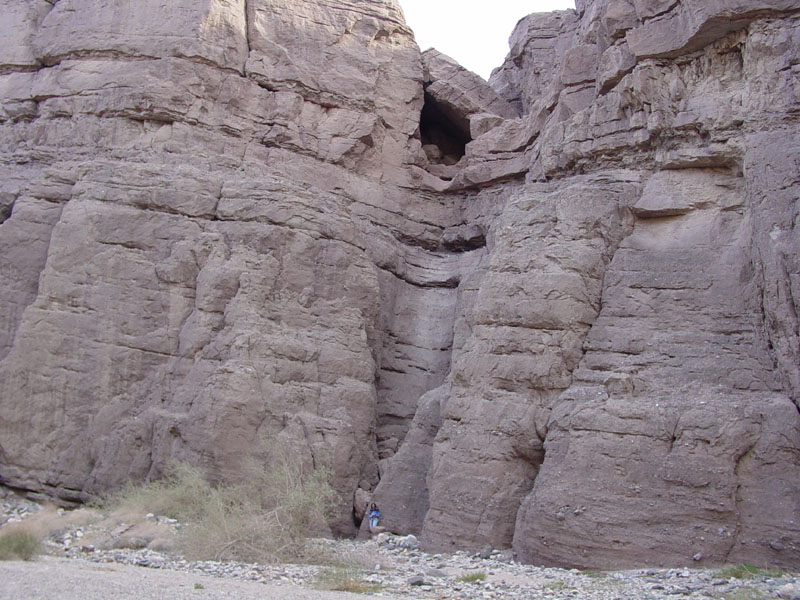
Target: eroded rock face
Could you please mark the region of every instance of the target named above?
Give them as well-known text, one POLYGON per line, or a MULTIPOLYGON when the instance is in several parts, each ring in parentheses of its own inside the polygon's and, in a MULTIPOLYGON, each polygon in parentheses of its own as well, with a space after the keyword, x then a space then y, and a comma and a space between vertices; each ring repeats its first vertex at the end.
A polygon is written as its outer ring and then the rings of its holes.
POLYGON ((381 506, 382 525, 437 549, 511 547, 528 562, 593 567, 739 562, 800 566, 800 300, 798 213, 800 5, 792 1, 582 0, 576 10, 525 17, 512 34, 510 55, 488 84, 436 51, 421 56, 394 0, 347 1, 217 0, 178 3, 2 0, 0 63, 0 480, 77 501, 127 480, 158 476, 171 458, 202 464, 213 479, 234 479, 276 439, 311 465, 330 464, 341 500, 331 528, 353 535, 368 498, 381 506))
POLYGON ((470 335, 452 364, 452 390, 442 411, 443 424, 437 435, 429 478, 431 505, 424 522, 423 537, 433 545, 484 544, 503 546, 514 531, 515 507, 534 482, 543 457, 542 445, 549 413, 560 392, 569 386, 571 373, 580 358, 583 339, 598 310, 605 266, 626 231, 626 204, 636 197, 637 183, 621 173, 619 182, 576 179, 567 186, 530 185, 510 200, 492 232, 493 249, 471 310, 470 335))
MULTIPOLYGON (((3 83, 4 197, 14 209, 3 223, 2 438, 3 480, 75 500, 126 480, 156 475, 171 457, 204 463, 214 477, 234 478, 265 437, 293 446, 309 462, 330 462, 335 470, 334 486, 348 498, 361 481, 377 483, 377 364, 382 346, 381 280, 404 268, 392 230, 407 232, 410 238, 435 247, 452 209, 399 186, 414 180, 398 167, 414 158, 411 142, 422 101, 420 56, 394 4, 380 2, 324 8, 310 2, 296 18, 317 16, 318 29, 286 25, 286 7, 276 2, 210 2, 164 8, 160 5, 61 1, 37 13, 27 2, 5 2, 3 8, 19 18, 19 38, 30 43, 8 59, 3 83), (345 43, 335 59, 352 65, 345 82, 309 79, 309 64, 297 59, 267 74, 260 59, 285 38, 258 36, 269 28, 290 33, 296 50, 341 36, 345 43)), ((349 504, 343 502, 334 526, 343 533, 354 529, 349 504)), ((331 77, 344 69, 331 64, 331 77)))

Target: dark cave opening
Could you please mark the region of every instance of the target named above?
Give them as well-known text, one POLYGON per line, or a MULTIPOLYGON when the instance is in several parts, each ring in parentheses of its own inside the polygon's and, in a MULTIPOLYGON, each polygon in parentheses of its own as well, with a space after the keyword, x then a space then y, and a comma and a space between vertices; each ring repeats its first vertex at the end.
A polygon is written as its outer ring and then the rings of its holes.
POLYGON ((14 203, 12 202, 8 204, 0 204, 0 225, 2 224, 11 217, 13 210, 14 203))
POLYGON ((437 164, 454 165, 466 154, 466 144, 471 141, 469 119, 444 103, 438 101, 426 91, 424 95, 424 103, 420 120, 420 135, 424 150, 430 162, 437 164))

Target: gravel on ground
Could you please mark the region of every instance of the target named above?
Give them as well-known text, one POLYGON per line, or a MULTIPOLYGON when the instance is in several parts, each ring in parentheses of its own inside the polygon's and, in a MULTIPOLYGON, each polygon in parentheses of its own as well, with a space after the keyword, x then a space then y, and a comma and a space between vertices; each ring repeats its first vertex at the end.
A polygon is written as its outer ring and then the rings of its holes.
MULTIPOLYGON (((116 563, 93 563, 85 560, 43 557, 35 561, 10 561, 0 562, 0 600, 213 600, 227 598, 242 600, 361 600, 363 596, 355 594, 317 590, 292 586, 273 585, 244 580, 218 577, 201 573, 151 569, 116 563)), ((388 600, 399 596, 382 595, 388 600)))
MULTIPOLYGON (((528 565, 515 562, 512 550, 487 548, 475 553, 462 552, 434 554, 423 552, 416 537, 382 533, 369 540, 315 540, 321 556, 334 557, 340 565, 290 564, 253 564, 231 561, 192 561, 148 547, 130 547, 135 538, 123 538, 131 526, 125 523, 113 531, 94 532, 95 524, 73 524, 50 535, 44 544, 47 555, 30 562, 12 561, 0 562, 0 599, 115 600, 119 599, 162 600, 224 598, 251 599, 345 600, 367 596, 390 599, 451 600, 666 600, 677 598, 696 600, 800 600, 800 574, 779 569, 734 568, 659 568, 610 571, 585 571, 528 565), (330 574, 359 584, 367 593, 357 594, 332 591, 330 574), (117 540, 122 545, 89 543, 96 539, 117 540)), ((42 510, 38 504, 7 493, 1 497, 0 525, 21 521, 42 510)), ((151 524, 177 530, 180 526, 175 520, 149 514, 144 518, 151 524)))

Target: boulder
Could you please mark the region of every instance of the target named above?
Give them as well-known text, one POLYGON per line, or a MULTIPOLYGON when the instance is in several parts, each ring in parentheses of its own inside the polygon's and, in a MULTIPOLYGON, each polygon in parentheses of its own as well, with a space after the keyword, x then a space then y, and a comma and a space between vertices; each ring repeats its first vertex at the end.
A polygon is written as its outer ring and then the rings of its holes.
POLYGON ((361 523, 367 513, 370 504, 372 500, 372 494, 361 487, 358 487, 354 493, 353 506, 353 514, 356 521, 361 523))

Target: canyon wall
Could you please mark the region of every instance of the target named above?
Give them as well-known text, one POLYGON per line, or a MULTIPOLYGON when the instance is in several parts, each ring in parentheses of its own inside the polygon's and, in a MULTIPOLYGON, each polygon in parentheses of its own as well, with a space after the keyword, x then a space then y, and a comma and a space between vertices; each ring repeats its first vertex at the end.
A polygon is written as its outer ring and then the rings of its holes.
POLYGON ((129 480, 156 477, 175 459, 202 465, 213 480, 234 480, 276 441, 310 465, 330 465, 340 501, 330 527, 335 534, 355 535, 354 499, 378 501, 388 529, 419 534, 428 549, 511 547, 525 562, 596 567, 743 562, 800 567, 800 237, 800 2, 785 0, 580 0, 575 10, 524 17, 511 35, 509 56, 487 83, 433 49, 420 54, 396 0, 177 0, 168 7, 152 0, 0 0, 0 187, 0 483, 77 502, 129 480))

